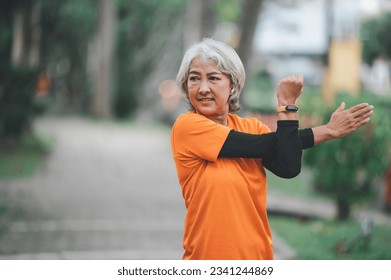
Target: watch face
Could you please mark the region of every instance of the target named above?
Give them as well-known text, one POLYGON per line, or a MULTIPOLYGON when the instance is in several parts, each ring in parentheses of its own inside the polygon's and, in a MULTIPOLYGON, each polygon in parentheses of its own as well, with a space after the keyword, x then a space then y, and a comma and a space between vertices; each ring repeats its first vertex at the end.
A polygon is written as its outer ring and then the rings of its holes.
POLYGON ((285 107, 286 111, 298 111, 298 107, 294 105, 288 105, 285 107))

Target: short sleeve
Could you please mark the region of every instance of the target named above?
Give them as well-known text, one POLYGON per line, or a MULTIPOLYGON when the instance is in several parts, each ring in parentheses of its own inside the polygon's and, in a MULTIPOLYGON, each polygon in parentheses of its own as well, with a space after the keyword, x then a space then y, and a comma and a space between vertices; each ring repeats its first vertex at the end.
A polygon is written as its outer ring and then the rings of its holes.
POLYGON ((171 143, 174 157, 178 159, 195 158, 199 158, 210 161, 216 161, 220 151, 230 131, 230 128, 214 122, 203 116, 190 111, 189 113, 180 115, 173 126, 171 134, 171 143))

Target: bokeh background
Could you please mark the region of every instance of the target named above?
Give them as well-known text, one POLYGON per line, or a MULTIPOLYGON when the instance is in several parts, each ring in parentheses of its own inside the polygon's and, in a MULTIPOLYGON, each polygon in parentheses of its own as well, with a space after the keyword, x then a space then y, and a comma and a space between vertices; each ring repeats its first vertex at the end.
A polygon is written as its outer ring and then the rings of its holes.
POLYGON ((241 96, 242 109, 239 115, 258 118, 275 130, 275 88, 280 78, 293 73, 303 73, 306 87, 300 99, 300 126, 307 127, 324 124, 343 100, 349 106, 365 101, 376 106, 370 123, 348 137, 326 143, 305 151, 302 172, 297 178, 285 180, 268 173, 269 183, 268 209, 274 238, 277 259, 391 259, 391 85, 390 80, 391 36, 391 1, 386 0, 136 0, 1 0, 0 8, 0 259, 180 259, 185 210, 171 154, 170 129, 177 116, 188 110, 185 99, 176 87, 175 79, 184 51, 193 44, 207 36, 227 43, 237 51, 247 69, 246 86, 241 96))

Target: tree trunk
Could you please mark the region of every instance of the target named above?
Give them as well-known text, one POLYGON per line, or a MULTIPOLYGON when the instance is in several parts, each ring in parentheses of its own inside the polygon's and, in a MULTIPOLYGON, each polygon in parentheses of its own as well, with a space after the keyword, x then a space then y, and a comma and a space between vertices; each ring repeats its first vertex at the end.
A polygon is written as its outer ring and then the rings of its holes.
POLYGON ((38 67, 40 63, 41 57, 41 9, 40 2, 38 1, 34 1, 31 8, 30 25, 31 32, 30 35, 30 46, 28 56, 28 66, 31 67, 38 67))
POLYGON ((115 2, 113 1, 100 0, 99 13, 99 21, 97 47, 98 47, 97 52, 97 73, 95 81, 94 95, 92 99, 91 110, 93 115, 103 118, 110 118, 112 115, 111 104, 111 100, 113 89, 114 51, 115 45, 116 23, 116 11, 115 2))
POLYGON ((350 217, 350 205, 348 201, 345 197, 337 197, 337 219, 341 221, 345 221, 349 219, 350 217))
POLYGON ((253 41, 257 23, 259 15, 261 11, 261 5, 263 1, 261 0, 246 0, 243 4, 242 14, 242 18, 239 25, 240 33, 240 39, 237 51, 246 69, 252 54, 253 46, 253 41))
POLYGON ((11 60, 14 64, 30 68, 39 66, 40 60, 41 23, 40 19, 41 15, 41 7, 39 1, 32 1, 21 7, 15 14, 13 20, 13 38, 11 52, 11 60))
POLYGON ((13 37, 11 53, 11 60, 13 64, 19 65, 23 64, 26 51, 25 40, 25 21, 26 13, 24 9, 21 9, 16 12, 13 19, 13 37))
POLYGON ((184 32, 184 44, 186 50, 201 39, 202 25, 202 7, 203 1, 195 0, 189 0, 187 5, 186 16, 186 21, 185 19, 186 24, 184 32))
MULTIPOLYGON (((242 18, 239 25, 240 38, 238 47, 237 48, 237 52, 243 63, 246 73, 246 84, 248 86, 251 75, 251 70, 249 66, 253 50, 254 35, 256 28, 259 16, 261 12, 261 7, 263 0, 245 0, 243 3, 242 14, 242 18)), ((240 99, 243 100, 243 93, 240 99)))
POLYGON ((202 18, 201 23, 201 38, 205 38, 205 37, 209 38, 213 36, 215 29, 216 23, 215 0, 202 0, 201 14, 202 18))
POLYGON ((214 0, 189 0, 187 5, 186 16, 186 24, 184 32, 184 43, 185 49, 187 49, 195 43, 199 41, 204 37, 212 37, 214 32, 215 22, 214 0))

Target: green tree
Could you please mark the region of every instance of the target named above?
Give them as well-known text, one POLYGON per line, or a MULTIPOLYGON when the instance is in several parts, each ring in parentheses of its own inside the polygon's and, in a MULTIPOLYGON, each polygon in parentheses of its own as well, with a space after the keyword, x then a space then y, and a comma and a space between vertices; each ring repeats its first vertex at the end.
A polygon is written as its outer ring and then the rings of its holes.
POLYGON ((377 57, 382 56, 391 59, 391 38, 389 35, 389 31, 391 28, 391 13, 386 13, 378 17, 369 19, 363 22, 361 26, 361 38, 363 46, 363 60, 369 64, 371 64, 377 57))
POLYGON ((120 118, 125 118, 133 115, 139 107, 142 110, 153 110, 154 106, 158 97, 156 87, 146 89, 145 84, 155 84, 156 80, 155 76, 159 76, 159 82, 164 79, 170 78, 170 68, 175 66, 178 62, 171 59, 165 62, 164 69, 164 76, 157 74, 153 75, 154 72, 158 72, 163 62, 171 51, 181 51, 181 45, 174 44, 175 50, 171 47, 168 51, 167 48, 173 44, 170 41, 172 33, 177 30, 176 26, 184 14, 186 6, 186 1, 179 0, 157 1, 150 1, 136 0, 132 1, 122 0, 118 0, 118 34, 117 38, 118 42, 116 52, 118 56, 117 89, 114 104, 114 111, 116 116, 120 118))
MULTIPOLYGON (((370 122, 366 125, 353 133, 343 138, 323 143, 305 152, 303 163, 313 170, 315 184, 317 189, 329 195, 335 200, 337 209, 338 220, 345 220, 350 218, 351 211, 351 207, 358 202, 368 200, 374 192, 374 185, 379 176, 383 176, 390 162, 391 132, 391 99, 380 98, 372 94, 364 94, 360 97, 354 98, 345 94, 340 94, 337 99, 337 104, 345 99, 347 108, 361 102, 368 102, 376 107, 370 122)), ((328 121, 332 111, 329 110, 324 116, 324 122, 328 121)))
POLYGON ((37 16, 40 12, 39 1, 12 1, 8 0, 0 2, 0 55, 1 59, 0 72, 0 142, 8 141, 12 143, 20 139, 23 133, 29 131, 31 120, 34 114, 34 106, 33 99, 35 92, 35 85, 38 74, 39 58, 39 30, 36 24, 40 22, 37 16))
POLYGON ((89 103, 92 92, 91 87, 91 80, 88 73, 88 60, 89 52, 93 37, 96 33, 98 8, 95 1, 91 0, 42 0, 42 64, 49 73, 53 83, 53 88, 52 92, 55 96, 55 100, 58 100, 60 107, 70 109, 73 111, 86 111, 89 103))

